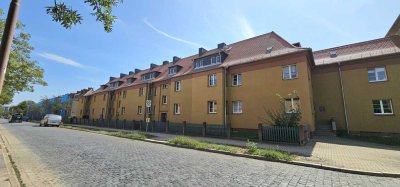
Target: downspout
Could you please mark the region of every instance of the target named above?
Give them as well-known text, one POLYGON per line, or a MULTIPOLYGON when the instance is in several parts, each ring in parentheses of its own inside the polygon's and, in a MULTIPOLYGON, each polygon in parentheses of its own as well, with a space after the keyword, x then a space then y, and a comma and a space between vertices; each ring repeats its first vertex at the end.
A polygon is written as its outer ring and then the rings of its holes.
POLYGON ((347 110, 345 97, 344 88, 342 76, 341 65, 340 61, 338 64, 338 68, 339 72, 340 81, 342 96, 343 106, 344 108, 345 120, 347 132, 348 134, 349 132, 348 119, 347 110))
POLYGON ((224 83, 223 86, 224 84, 223 91, 223 98, 224 114, 223 118, 224 122, 224 126, 227 127, 227 114, 226 116, 227 110, 226 101, 227 95, 226 97, 227 93, 226 91, 227 83, 227 67, 224 67, 224 80, 223 78, 224 83))

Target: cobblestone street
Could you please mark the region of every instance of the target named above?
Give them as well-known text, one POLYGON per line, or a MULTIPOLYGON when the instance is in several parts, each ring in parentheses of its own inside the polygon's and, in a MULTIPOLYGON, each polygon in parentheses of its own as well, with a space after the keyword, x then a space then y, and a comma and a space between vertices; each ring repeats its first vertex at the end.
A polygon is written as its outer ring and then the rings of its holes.
POLYGON ((15 124, 6 124, 0 124, 0 133, 8 142, 10 151, 18 167, 22 172, 22 176, 32 181, 26 185, 44 184, 50 186, 400 186, 400 179, 357 175, 279 163, 255 160, 173 147, 139 141, 59 128, 41 127, 33 123, 15 124))

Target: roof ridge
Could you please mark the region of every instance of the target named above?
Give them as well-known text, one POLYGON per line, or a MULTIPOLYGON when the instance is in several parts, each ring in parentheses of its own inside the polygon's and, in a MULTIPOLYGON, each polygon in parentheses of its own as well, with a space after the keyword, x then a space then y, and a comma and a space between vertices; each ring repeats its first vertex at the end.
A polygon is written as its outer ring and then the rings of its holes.
POLYGON ((374 39, 360 42, 353 43, 340 46, 333 47, 320 50, 312 52, 314 53, 312 54, 323 53, 321 52, 331 51, 335 49, 339 49, 351 47, 356 46, 362 45, 375 42, 380 41, 382 41, 390 39, 395 36, 391 36, 393 37, 386 37, 374 39))

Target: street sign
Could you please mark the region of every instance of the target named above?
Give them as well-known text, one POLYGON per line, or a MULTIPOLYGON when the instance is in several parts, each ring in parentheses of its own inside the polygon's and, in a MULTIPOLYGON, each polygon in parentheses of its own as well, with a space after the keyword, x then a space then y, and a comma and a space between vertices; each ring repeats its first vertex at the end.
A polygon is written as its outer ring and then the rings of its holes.
POLYGON ((152 104, 151 100, 146 100, 146 107, 151 107, 151 102, 152 104))

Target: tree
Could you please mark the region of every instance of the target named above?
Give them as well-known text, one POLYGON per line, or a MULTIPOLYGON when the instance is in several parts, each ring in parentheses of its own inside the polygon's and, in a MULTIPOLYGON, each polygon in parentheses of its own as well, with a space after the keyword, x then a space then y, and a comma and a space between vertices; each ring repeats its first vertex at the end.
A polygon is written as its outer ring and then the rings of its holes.
MULTIPOLYGON (((89 5, 93 11, 91 14, 92 16, 96 16, 96 20, 102 22, 104 26, 104 30, 107 32, 112 32, 112 26, 115 21, 116 17, 112 13, 113 7, 114 7, 123 2, 123 0, 85 0, 84 3, 89 5)), ((68 29, 75 25, 79 23, 83 20, 82 16, 75 10, 71 7, 68 7, 65 3, 54 0, 54 5, 46 7, 47 14, 52 15, 53 21, 60 22, 62 26, 68 29)))
MULTIPOLYGON (((0 105, 11 103, 14 95, 19 92, 25 91, 34 92, 34 84, 45 86, 47 86, 47 84, 43 79, 44 70, 38 66, 38 63, 34 60, 31 59, 31 53, 34 49, 29 43, 30 35, 24 32, 24 25, 18 21, 17 27, 18 33, 14 36, 9 61, 8 68, 5 76, 5 80, 2 92, 0 96, 0 105)), ((2 37, 4 28, 5 21, 2 17, 4 12, 0 9, 0 37, 2 37)))

